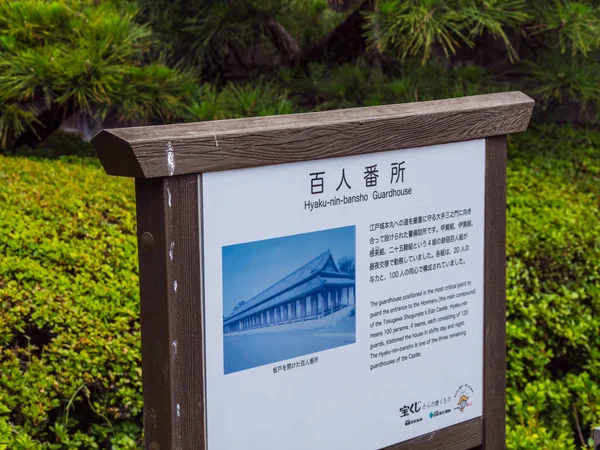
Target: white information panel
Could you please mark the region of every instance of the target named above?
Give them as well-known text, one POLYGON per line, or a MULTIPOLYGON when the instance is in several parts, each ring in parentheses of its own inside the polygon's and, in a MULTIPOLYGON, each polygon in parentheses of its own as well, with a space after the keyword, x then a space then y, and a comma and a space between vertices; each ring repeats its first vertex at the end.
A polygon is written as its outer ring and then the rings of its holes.
POLYGON ((298 450, 315 449, 375 450, 482 415, 485 140, 204 174, 202 183, 204 265, 207 435, 209 450, 248 448, 298 450))

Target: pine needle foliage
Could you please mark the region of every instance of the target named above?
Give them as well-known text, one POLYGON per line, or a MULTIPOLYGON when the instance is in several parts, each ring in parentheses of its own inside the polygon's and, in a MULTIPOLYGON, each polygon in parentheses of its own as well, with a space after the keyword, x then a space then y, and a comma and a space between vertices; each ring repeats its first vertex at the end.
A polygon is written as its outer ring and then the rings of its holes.
POLYGON ((194 69, 208 79, 223 83, 223 79, 236 77, 228 71, 233 66, 237 66, 246 77, 263 75, 261 69, 278 61, 281 53, 293 53, 284 56, 294 60, 298 55, 294 53, 301 50, 300 45, 308 46, 325 38, 332 29, 344 19, 344 14, 336 13, 329 8, 327 0, 200 0, 196 1, 176 0, 138 0, 141 10, 140 20, 149 23, 169 50, 170 62, 174 64, 183 64, 194 69), (260 66, 258 70, 253 70, 256 65, 260 66))
POLYGON ((530 15, 524 8, 525 3, 521 0, 491 0, 481 5, 476 2, 472 2, 462 8, 460 16, 469 32, 468 37, 474 41, 487 33, 491 35, 494 39, 501 39, 507 50, 510 61, 513 62, 518 59, 518 54, 516 50, 513 46, 509 34, 511 30, 518 29, 523 23, 529 19, 530 15))
POLYGON ((0 3, 0 145, 5 149, 8 142, 36 124, 38 115, 49 110, 53 116, 66 117, 76 111, 83 111, 93 116, 104 117, 114 112, 123 120, 173 120, 182 109, 182 96, 194 85, 190 73, 174 70, 157 61, 149 64, 147 57, 154 43, 150 28, 135 21, 136 7, 132 3, 118 1, 89 2, 81 0, 16 0, 0 3))
POLYGON ((371 48, 405 65, 414 58, 419 58, 422 66, 433 60, 437 62, 447 61, 450 67, 483 64, 500 79, 512 79, 514 88, 524 90, 533 95, 546 107, 559 105, 566 102, 578 105, 580 112, 588 115, 600 105, 598 93, 598 66, 600 59, 600 3, 591 0, 379 0, 373 11, 367 14, 367 37, 371 48))
POLYGON ((223 88, 219 90, 213 85, 205 84, 200 87, 195 94, 195 99, 187 109, 186 115, 189 120, 194 121, 214 120, 246 117, 263 116, 286 114, 294 112, 294 107, 288 96, 287 90, 281 89, 274 85, 261 81, 244 85, 229 83, 223 88))
POLYGON ((516 59, 518 55, 512 45, 507 31, 519 26, 527 20, 529 15, 525 9, 525 0, 469 0, 465 1, 457 0, 380 0, 377 10, 368 15, 371 45, 383 52, 389 49, 397 50, 402 58, 420 55, 424 64, 431 56, 437 46, 447 58, 455 54, 460 47, 474 47, 476 39, 485 33, 489 33, 496 38, 500 38, 504 43, 512 60, 516 59))
POLYGON ((255 46, 267 45, 267 41, 264 37, 264 22, 262 18, 276 14, 285 4, 287 0, 259 1, 201 0, 192 2, 184 0, 139 0, 142 11, 142 20, 149 22, 171 50, 171 62, 183 64, 194 67, 199 71, 215 71, 223 68, 227 60, 231 58, 242 60, 246 49, 255 46))
POLYGON ((565 55, 548 53, 539 62, 527 64, 530 70, 530 76, 536 86, 531 91, 541 102, 544 108, 555 107, 576 99, 580 104, 583 112, 593 105, 600 105, 600 61, 592 58, 576 57, 566 57, 565 55))
POLYGON ((483 36, 488 35, 503 42, 509 60, 513 62, 519 59, 519 53, 514 44, 521 36, 541 36, 542 47, 565 53, 589 55, 600 47, 600 5, 592 0, 554 0, 548 1, 518 0, 380 0, 377 9, 368 15, 370 43, 381 51, 394 50, 403 58, 419 55, 423 62, 431 58, 436 46, 448 57, 455 54, 460 47, 474 47, 483 36))
POLYGON ((535 11, 542 20, 538 25, 551 47, 558 49, 562 53, 569 53, 573 56, 580 54, 586 56, 600 48, 600 6, 597 2, 589 1, 577 1, 555 0, 544 7, 544 2, 536 6, 535 11))
POLYGON ((431 60, 423 66, 417 58, 406 62, 402 69, 392 74, 386 74, 362 60, 330 69, 324 64, 311 64, 304 76, 283 82, 289 91, 291 99, 305 109, 322 110, 360 106, 373 106, 394 103, 403 103, 482 94, 506 90, 510 87, 493 79, 482 67, 470 66, 449 69, 431 60))

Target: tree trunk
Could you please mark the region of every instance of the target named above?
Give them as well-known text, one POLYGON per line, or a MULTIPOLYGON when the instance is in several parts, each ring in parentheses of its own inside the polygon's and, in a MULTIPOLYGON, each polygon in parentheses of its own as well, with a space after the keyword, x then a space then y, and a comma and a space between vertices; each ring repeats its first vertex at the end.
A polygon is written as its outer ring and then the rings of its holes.
POLYGON ((266 22, 266 30, 267 34, 277 49, 281 54, 283 61, 289 64, 296 64, 300 56, 300 47, 298 43, 290 33, 273 17, 269 17, 266 22))
POLYGON ((64 120, 65 120, 74 113, 74 108, 71 102, 59 107, 52 105, 50 109, 46 109, 39 114, 37 118, 39 122, 34 124, 32 129, 28 129, 19 135, 14 144, 13 149, 23 146, 27 146, 34 148, 60 127, 64 120))
POLYGON ((374 11, 375 0, 363 0, 353 13, 349 15, 347 19, 333 30, 324 40, 312 47, 307 49, 300 58, 302 65, 306 65, 311 62, 320 62, 325 60, 340 63, 350 62, 366 52, 367 43, 364 37, 365 27, 365 22, 364 13, 374 11))

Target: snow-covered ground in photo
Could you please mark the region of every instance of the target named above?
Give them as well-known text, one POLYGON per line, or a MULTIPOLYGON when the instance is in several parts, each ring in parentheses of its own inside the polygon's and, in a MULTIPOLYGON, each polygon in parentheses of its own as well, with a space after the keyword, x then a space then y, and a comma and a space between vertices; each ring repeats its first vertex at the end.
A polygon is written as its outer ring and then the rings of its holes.
POLYGON ((278 333, 236 333, 224 335, 224 370, 225 374, 273 363, 349 344, 355 343, 356 335, 355 316, 347 314, 343 317, 331 322, 329 326, 318 328, 300 329, 287 326, 297 325, 302 323, 283 325, 278 333))

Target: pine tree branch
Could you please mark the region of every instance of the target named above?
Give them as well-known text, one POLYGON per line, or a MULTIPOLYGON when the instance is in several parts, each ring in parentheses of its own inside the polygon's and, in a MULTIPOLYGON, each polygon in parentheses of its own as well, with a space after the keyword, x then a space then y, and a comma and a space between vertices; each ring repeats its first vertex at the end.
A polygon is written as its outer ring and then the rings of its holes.
POLYGON ((374 10, 375 0, 362 0, 346 20, 335 28, 324 40, 309 48, 305 49, 302 54, 300 59, 303 66, 311 62, 319 62, 324 60, 333 61, 340 63, 350 61, 364 53, 367 48, 367 43, 364 36, 366 20, 364 16, 365 12, 371 12, 374 10))
POLYGON ((267 18, 265 31, 267 35, 281 54, 285 62, 289 64, 295 64, 299 59, 301 52, 299 44, 283 25, 282 25, 273 17, 271 16, 267 18))

